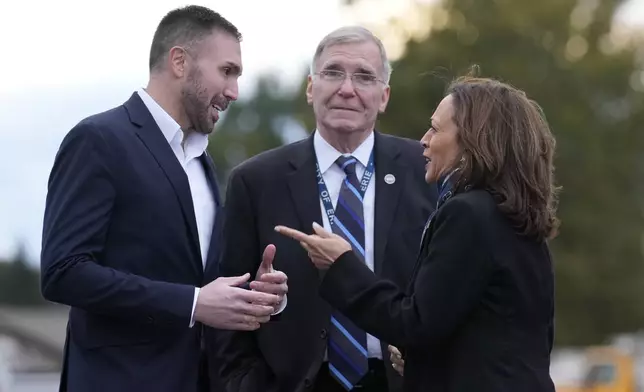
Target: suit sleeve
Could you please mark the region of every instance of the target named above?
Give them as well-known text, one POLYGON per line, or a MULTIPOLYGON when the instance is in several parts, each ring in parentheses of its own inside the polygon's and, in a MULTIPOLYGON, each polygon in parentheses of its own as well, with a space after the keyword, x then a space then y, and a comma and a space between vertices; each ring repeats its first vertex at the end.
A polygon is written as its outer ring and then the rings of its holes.
POLYGON ((436 215, 431 239, 428 245, 429 252, 420 262, 418 273, 413 284, 413 293, 409 297, 392 282, 379 279, 351 252, 347 252, 340 257, 327 272, 320 288, 322 297, 350 318, 359 326, 375 336, 398 347, 411 347, 429 349, 450 335, 478 303, 487 284, 492 268, 491 255, 486 250, 483 233, 470 206, 458 200, 453 200, 444 205, 436 215))
POLYGON ((64 139, 55 158, 49 179, 43 227, 41 258, 41 291, 46 299, 88 311, 133 320, 152 320, 164 324, 180 324, 188 328, 195 288, 187 285, 153 281, 136 275, 126 273, 101 265, 101 256, 107 251, 104 247, 110 224, 110 219, 117 197, 113 172, 110 163, 110 149, 97 128, 85 121, 72 129, 64 139))
MULTIPOLYGON (((239 276, 249 272, 253 278, 260 264, 262 251, 259 246, 256 227, 256 216, 251 199, 251 194, 241 174, 237 171, 232 171, 227 188, 223 235, 222 251, 219 265, 221 276, 239 276)), ((219 366, 219 375, 223 381, 227 391, 252 392, 269 391, 274 383, 272 374, 259 349, 254 332, 216 330, 216 333, 210 333, 214 338, 210 343, 217 354, 219 366)))

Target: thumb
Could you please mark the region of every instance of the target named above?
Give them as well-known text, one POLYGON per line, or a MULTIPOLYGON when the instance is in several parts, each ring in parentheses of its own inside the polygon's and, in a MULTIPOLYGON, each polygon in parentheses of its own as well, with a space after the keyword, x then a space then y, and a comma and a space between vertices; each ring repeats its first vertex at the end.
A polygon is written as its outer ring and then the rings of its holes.
POLYGON ((265 249, 263 253, 261 267, 266 270, 272 270, 272 264, 276 253, 276 249, 275 245, 271 244, 269 244, 265 249))
POLYGON ((328 238, 332 236, 332 233, 331 233, 327 231, 321 226, 316 222, 313 222, 313 229, 315 233, 319 236, 323 238, 328 238))
POLYGON ((228 277, 223 277, 216 279, 222 282, 224 284, 230 286, 239 286, 243 284, 249 280, 250 279, 250 275, 251 274, 247 273, 242 276, 228 277))

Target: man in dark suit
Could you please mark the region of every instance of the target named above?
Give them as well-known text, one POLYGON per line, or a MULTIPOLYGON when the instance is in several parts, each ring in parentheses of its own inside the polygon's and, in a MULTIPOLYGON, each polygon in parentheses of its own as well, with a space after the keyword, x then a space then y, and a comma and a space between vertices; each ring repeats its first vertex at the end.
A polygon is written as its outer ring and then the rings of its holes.
POLYGON ((156 30, 150 53, 150 80, 147 87, 136 92, 123 105, 83 120, 71 130, 62 142, 51 172, 45 211, 41 261, 42 291, 46 299, 71 306, 61 384, 61 391, 105 391, 134 392, 145 391, 192 392, 209 390, 202 347, 204 325, 223 329, 254 330, 282 308, 287 276, 280 272, 272 272, 271 262, 275 247, 269 246, 250 290, 238 287, 246 283, 251 275, 216 279, 222 211, 213 163, 206 151, 208 136, 223 109, 238 95, 237 79, 241 73, 240 34, 233 25, 214 11, 203 7, 190 6, 169 12, 156 30))
POLYGON ((228 186, 221 265, 222 274, 238 275, 257 269, 263 248, 268 244, 276 244, 275 266, 289 275, 289 304, 278 320, 272 321, 256 332, 221 332, 210 349, 218 352, 222 375, 227 391, 322 391, 329 392, 355 389, 366 392, 400 390, 402 380, 389 363, 387 344, 359 330, 331 308, 318 294, 320 276, 298 244, 280 236, 273 230, 276 225, 290 225, 311 233, 311 223, 315 221, 351 240, 354 246, 362 250, 362 260, 377 274, 405 287, 411 274, 423 227, 436 202, 436 186, 423 182, 424 162, 421 145, 416 141, 390 136, 374 131, 377 114, 385 109, 388 101, 390 69, 382 43, 367 30, 358 26, 335 30, 321 41, 315 54, 307 89, 307 101, 313 106, 317 128, 310 138, 257 155, 233 170, 228 186))

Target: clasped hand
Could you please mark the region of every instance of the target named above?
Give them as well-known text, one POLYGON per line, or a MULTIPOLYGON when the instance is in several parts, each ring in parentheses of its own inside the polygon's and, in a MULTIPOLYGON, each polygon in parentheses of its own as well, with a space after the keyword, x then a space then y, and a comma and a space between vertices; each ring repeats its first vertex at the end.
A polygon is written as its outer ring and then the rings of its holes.
POLYGON ((276 250, 275 245, 268 245, 265 250, 254 281, 250 282, 251 291, 240 287, 250 279, 250 273, 235 277, 221 277, 205 286, 200 290, 195 311, 195 320, 215 328, 221 329, 251 331, 259 328, 261 324, 269 321, 271 316, 280 310, 288 289, 286 273, 274 270, 272 265, 276 250))
POLYGON ((390 360, 394 369, 399 375, 404 376, 404 360, 401 353, 397 347, 390 345, 388 345, 388 350, 390 354, 390 360))

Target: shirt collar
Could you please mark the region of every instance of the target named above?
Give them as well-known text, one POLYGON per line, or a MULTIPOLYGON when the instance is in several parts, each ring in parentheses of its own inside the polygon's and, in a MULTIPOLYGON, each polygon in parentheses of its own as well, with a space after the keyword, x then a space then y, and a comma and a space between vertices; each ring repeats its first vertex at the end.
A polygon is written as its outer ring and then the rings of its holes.
MULTIPOLYGON (((316 129, 313 138, 314 148, 321 173, 325 173, 335 162, 341 155, 345 155, 329 144, 320 134, 316 129)), ((351 155, 355 157, 365 168, 367 165, 374 146, 374 134, 372 131, 369 135, 351 155)))
POLYGON ((453 186, 453 182, 452 178, 455 173, 460 169, 457 168, 452 170, 447 174, 439 178, 438 183, 440 189, 445 189, 445 188, 453 186))
MULTIPOLYGON (((177 143, 180 145, 182 144, 184 135, 179 124, 141 87, 137 92, 140 97, 150 112, 165 138, 171 145, 177 143)), ((191 132, 183 146, 187 156, 191 151, 194 157, 199 156, 205 151, 208 145, 208 135, 195 132, 191 132)))

